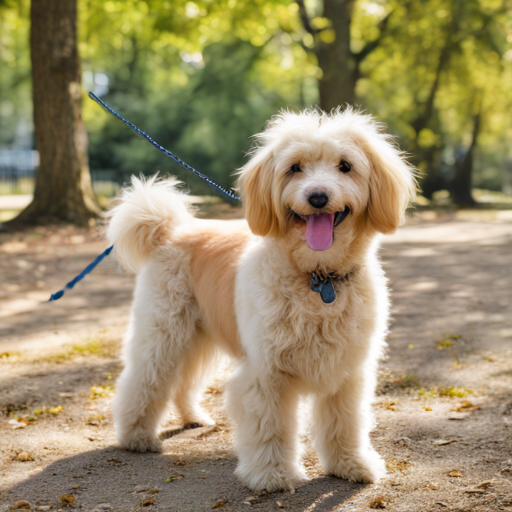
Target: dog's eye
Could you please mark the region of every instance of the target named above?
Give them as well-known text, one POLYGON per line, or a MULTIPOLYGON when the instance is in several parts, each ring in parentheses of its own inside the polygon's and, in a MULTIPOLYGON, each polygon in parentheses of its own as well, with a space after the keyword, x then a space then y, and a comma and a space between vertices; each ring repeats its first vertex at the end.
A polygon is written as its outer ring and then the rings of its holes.
POLYGON ((299 164, 293 164, 290 169, 290 170, 291 173, 295 173, 302 172, 302 169, 301 169, 299 164))
POLYGON ((352 167, 350 163, 344 160, 341 160, 339 164, 339 170, 344 173, 348 173, 351 169, 351 167, 352 167))

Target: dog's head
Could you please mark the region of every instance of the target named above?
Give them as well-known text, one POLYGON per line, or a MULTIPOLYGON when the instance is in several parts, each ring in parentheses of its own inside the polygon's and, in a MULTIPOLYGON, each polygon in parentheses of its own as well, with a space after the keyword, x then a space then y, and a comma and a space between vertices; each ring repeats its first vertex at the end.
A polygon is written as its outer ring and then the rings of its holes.
POLYGON ((331 247, 338 231, 342 231, 345 225, 356 223, 373 232, 391 233, 399 226, 408 204, 415 197, 415 181, 413 171, 389 136, 380 132, 380 127, 371 117, 348 109, 328 114, 312 111, 296 114, 287 112, 273 118, 264 132, 257 136, 258 143, 250 160, 240 171, 239 185, 244 204, 245 216, 253 233, 263 236, 283 237, 295 229, 312 251, 326 251, 331 247))

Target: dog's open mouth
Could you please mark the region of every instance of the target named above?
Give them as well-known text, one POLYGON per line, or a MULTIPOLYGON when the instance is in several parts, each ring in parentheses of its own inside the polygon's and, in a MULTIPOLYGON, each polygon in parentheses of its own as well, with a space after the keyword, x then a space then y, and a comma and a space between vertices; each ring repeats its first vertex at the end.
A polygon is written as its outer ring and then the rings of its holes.
POLYGON ((321 213, 309 215, 300 215, 293 212, 295 220, 306 223, 305 239, 309 248, 316 251, 324 251, 330 248, 333 244, 334 230, 350 213, 350 209, 347 205, 344 210, 334 213, 321 213))

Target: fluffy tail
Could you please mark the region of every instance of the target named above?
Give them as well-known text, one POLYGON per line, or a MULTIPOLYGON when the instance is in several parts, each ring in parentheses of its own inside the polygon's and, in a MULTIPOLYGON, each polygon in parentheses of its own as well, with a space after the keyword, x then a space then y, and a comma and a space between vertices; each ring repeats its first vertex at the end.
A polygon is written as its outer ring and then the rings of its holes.
POLYGON ((191 214, 187 207, 186 195, 177 191, 175 187, 180 183, 174 179, 158 181, 156 176, 148 179, 132 177, 131 187, 124 189, 120 197, 120 203, 107 213, 110 221, 107 232, 107 238, 114 246, 114 250, 120 263, 126 268, 136 273, 140 271, 147 261, 152 251, 170 237, 175 227, 191 219, 191 214))

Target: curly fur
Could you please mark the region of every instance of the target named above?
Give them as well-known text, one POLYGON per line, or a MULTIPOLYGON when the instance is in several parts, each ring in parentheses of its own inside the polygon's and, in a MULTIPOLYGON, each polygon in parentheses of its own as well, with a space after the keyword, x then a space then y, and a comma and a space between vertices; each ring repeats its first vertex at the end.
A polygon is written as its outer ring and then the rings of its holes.
POLYGON ((198 405, 199 392, 218 352, 229 353, 239 364, 227 387, 228 410, 236 426, 237 474, 251 489, 271 491, 295 487, 307 478, 300 461, 297 410, 301 396, 313 397, 312 434, 321 463, 327 473, 353 481, 375 482, 385 474, 384 463, 371 446, 369 436, 372 423, 371 410, 378 360, 384 347, 389 307, 386 280, 377 256, 379 234, 396 230, 416 189, 413 171, 391 140, 370 117, 349 109, 328 114, 318 112, 284 113, 274 118, 259 137, 250 161, 240 171, 239 183, 247 221, 198 220, 188 211, 186 196, 175 190, 176 181, 132 179, 132 188, 124 192, 112 213, 108 234, 121 263, 138 274, 130 326, 123 346, 125 367, 120 377, 113 407, 116 436, 121 447, 139 451, 160 451, 158 428, 169 402, 172 398, 185 423, 209 424, 213 422, 198 405), (333 246, 323 251, 312 251, 305 242, 305 223, 299 219, 316 212, 308 200, 312 193, 325 193, 330 200, 321 212, 331 214, 349 207, 351 212, 334 230, 333 246), (348 282, 335 282, 337 301, 327 306, 308 286, 312 271, 352 273, 348 282), (350 173, 339 172, 340 159, 351 163, 350 173), (301 172, 289 172, 293 164, 300 164, 301 172))

